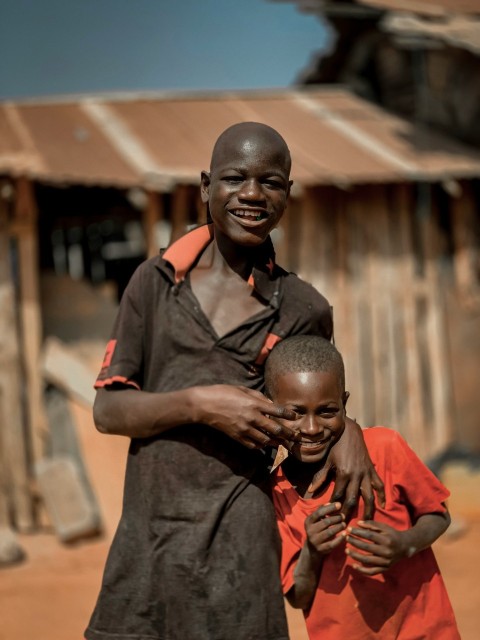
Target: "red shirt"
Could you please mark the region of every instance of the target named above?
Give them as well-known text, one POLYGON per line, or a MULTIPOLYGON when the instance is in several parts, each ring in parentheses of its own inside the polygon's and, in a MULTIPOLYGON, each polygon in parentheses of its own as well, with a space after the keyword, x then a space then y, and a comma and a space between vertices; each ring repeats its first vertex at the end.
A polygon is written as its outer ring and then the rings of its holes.
MULTIPOLYGON (((451 605, 431 547, 410 558, 401 560, 385 573, 373 576, 365 576, 351 568, 354 561, 346 555, 344 545, 339 546, 325 558, 316 594, 310 610, 304 613, 309 637, 313 640, 363 640, 380 638, 384 640, 460 640, 451 605)), ((396 431, 377 426, 363 431, 369 453, 378 473, 385 483, 386 503, 384 510, 377 506, 374 519, 400 530, 407 530, 423 514, 446 511, 443 504, 450 493, 420 460, 396 431)), ((284 593, 288 592, 294 582, 293 574, 300 551, 306 539, 304 524, 305 518, 323 504, 330 501, 333 482, 322 496, 306 500, 299 496, 279 467, 274 474, 274 502, 282 543, 281 575, 284 593)), ((359 520, 358 509, 351 522, 355 524, 359 520)))

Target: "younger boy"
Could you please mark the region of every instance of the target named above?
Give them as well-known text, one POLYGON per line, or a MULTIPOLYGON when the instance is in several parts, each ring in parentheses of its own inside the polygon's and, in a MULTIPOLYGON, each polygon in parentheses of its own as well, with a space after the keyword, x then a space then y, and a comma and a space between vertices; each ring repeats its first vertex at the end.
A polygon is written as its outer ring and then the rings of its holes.
POLYGON ((370 456, 385 484, 386 503, 384 508, 377 506, 373 522, 358 520, 358 508, 347 528, 339 503, 330 503, 333 481, 314 497, 309 491, 312 478, 324 463, 328 451, 344 431, 347 398, 343 360, 337 349, 324 338, 313 336, 296 336, 279 343, 272 351, 266 363, 265 378, 267 395, 275 402, 297 413, 295 425, 301 439, 288 445, 290 454, 273 472, 273 497, 283 547, 281 571, 284 592, 292 606, 303 609, 310 638, 316 640, 363 640, 376 638, 406 640, 456 640, 460 638, 449 599, 430 545, 447 529, 450 519, 445 504, 449 493, 394 430, 378 427, 365 430, 364 435, 370 456))

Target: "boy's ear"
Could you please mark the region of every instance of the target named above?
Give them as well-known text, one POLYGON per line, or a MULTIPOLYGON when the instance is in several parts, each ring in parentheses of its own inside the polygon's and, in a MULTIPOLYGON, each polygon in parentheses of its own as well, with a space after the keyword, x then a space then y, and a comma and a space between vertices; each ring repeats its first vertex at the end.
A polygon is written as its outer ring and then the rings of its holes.
POLYGON ((342 399, 343 403, 345 409, 347 404, 347 403, 349 396, 350 398, 350 393, 347 391, 345 391, 342 396, 342 399))
POLYGON ((210 173, 206 171, 201 171, 201 198, 203 203, 207 203, 209 199, 209 195, 210 177, 210 173))
POLYGON ((293 180, 289 180, 289 181, 287 189, 287 198, 289 198, 291 190, 291 188, 293 184, 293 180))

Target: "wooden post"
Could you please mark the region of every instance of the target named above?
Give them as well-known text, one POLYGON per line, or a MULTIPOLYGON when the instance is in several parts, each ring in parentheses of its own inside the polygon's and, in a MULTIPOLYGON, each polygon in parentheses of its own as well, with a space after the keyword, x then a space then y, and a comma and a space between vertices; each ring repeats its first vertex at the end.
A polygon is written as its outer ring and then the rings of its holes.
POLYGON ((185 234, 189 220, 190 192, 188 185, 178 185, 172 195, 173 200, 172 205, 171 219, 172 223, 172 229, 171 242, 173 242, 185 234))
POLYGON ((157 223, 161 222, 164 218, 163 194, 157 192, 149 191, 147 195, 148 198, 147 205, 143 213, 143 225, 146 243, 147 253, 148 259, 159 253, 159 248, 157 241, 157 236, 156 231, 157 223))
POLYGON ((475 198, 471 184, 464 181, 462 185, 462 193, 460 197, 451 199, 451 208, 452 233, 454 244, 454 268, 457 288, 463 300, 468 303, 479 296, 480 290, 478 283, 478 277, 476 272, 479 268, 478 255, 475 244, 478 227, 475 198))
POLYGON ((355 346, 356 368, 356 379, 357 387, 352 389, 357 397, 357 405, 352 402, 352 408, 360 408, 352 416, 357 418, 363 426, 369 426, 375 423, 375 391, 373 366, 372 328, 371 307, 368 292, 368 277, 369 249, 365 219, 370 213, 363 203, 365 196, 365 187, 357 187, 354 195, 350 200, 347 213, 347 223, 349 236, 348 268, 350 276, 350 295, 352 307, 351 315, 352 321, 351 327, 355 346))
POLYGON ((23 421, 21 402, 20 354, 16 318, 15 289, 13 285, 10 264, 10 242, 6 207, 4 202, 0 209, 0 446, 2 474, 2 493, 0 517, 5 518, 5 511, 19 530, 26 531, 33 527, 33 515, 27 466, 26 437, 23 421))
POLYGON ((42 338, 42 325, 39 288, 38 236, 37 227, 38 213, 33 192, 33 184, 25 178, 17 179, 16 188, 15 224, 17 231, 17 244, 19 261, 20 291, 21 348, 27 391, 25 396, 28 428, 33 464, 45 456, 45 443, 48 431, 43 394, 43 381, 40 369, 40 361, 42 338))
POLYGON ((415 214, 412 198, 412 185, 400 184, 392 187, 390 226, 390 232, 395 249, 394 266, 394 279, 397 289, 394 312, 396 349, 398 354, 396 367, 398 391, 395 401, 395 412, 398 418, 398 427, 413 449, 420 455, 424 455, 427 445, 425 427, 424 405, 422 401, 422 389, 418 343, 418 330, 416 301, 418 293, 415 283, 414 254, 412 239, 412 218, 415 214))
POLYGON ((197 214, 197 225, 204 225, 207 221, 207 205, 202 201, 200 187, 196 188, 195 201, 195 207, 197 214))
POLYGON ((432 197, 429 213, 421 217, 420 224, 425 258, 426 306, 427 319, 426 332, 426 337, 428 348, 429 368, 432 408, 433 412, 428 454, 432 456, 443 450, 450 442, 452 434, 453 404, 453 387, 451 379, 451 365, 449 353, 449 343, 446 322, 446 308, 440 270, 439 257, 439 231, 434 214, 435 210, 435 203, 432 197))
POLYGON ((365 298, 370 307, 371 318, 372 378, 371 382, 374 386, 374 419, 376 424, 391 425, 393 420, 392 409, 392 396, 395 383, 393 376, 394 360, 393 362, 392 337, 389 324, 392 286, 391 279, 391 249, 389 240, 387 204, 384 185, 364 187, 362 201, 364 209, 362 222, 364 227, 367 242, 366 263, 367 278, 365 292, 365 298))

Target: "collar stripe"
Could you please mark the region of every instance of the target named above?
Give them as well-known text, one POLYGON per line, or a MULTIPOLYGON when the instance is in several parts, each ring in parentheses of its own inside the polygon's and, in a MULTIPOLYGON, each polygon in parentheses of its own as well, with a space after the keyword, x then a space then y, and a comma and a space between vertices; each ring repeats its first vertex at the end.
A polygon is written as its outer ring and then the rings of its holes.
POLYGON ((180 238, 175 242, 164 252, 163 257, 166 260, 174 267, 175 273, 175 282, 178 283, 183 280, 197 258, 200 254, 212 240, 214 235, 213 224, 203 225, 193 230, 180 238))

